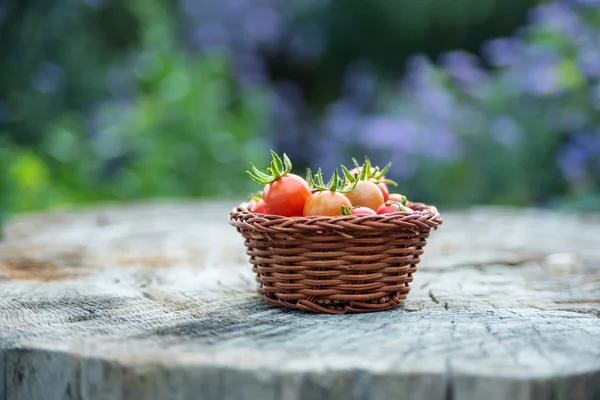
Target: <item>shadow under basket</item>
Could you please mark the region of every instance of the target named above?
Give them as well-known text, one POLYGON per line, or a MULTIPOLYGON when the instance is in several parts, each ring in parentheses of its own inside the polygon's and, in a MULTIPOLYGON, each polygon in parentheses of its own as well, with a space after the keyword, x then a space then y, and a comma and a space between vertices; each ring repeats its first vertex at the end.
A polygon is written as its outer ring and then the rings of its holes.
POLYGON ((409 293, 411 283, 431 230, 442 224, 443 219, 435 207, 419 203, 406 203, 414 212, 399 212, 382 215, 371 215, 286 217, 253 213, 248 210, 253 203, 243 203, 230 213, 229 221, 243 237, 258 285, 257 290, 268 304, 318 312, 336 314, 379 311, 399 306, 409 293))

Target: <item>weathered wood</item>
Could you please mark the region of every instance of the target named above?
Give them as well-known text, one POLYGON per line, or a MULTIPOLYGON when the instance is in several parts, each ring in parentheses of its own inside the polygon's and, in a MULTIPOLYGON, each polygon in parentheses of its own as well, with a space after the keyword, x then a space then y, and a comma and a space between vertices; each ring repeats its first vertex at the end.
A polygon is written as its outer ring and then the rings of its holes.
POLYGON ((240 237, 226 222, 229 205, 166 202, 108 206, 19 217, 5 227, 4 241, 0 243, 0 399, 395 399, 592 399, 600 397, 600 216, 559 215, 549 212, 486 208, 444 213, 445 223, 439 231, 433 232, 405 305, 392 311, 354 315, 318 315, 268 306, 255 294, 253 276, 240 237))

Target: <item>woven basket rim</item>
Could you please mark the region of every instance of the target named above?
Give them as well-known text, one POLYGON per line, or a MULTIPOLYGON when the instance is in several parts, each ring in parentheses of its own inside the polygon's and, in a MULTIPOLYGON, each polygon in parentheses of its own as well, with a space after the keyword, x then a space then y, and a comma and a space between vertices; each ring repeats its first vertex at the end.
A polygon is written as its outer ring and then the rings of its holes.
POLYGON ((307 231, 314 232, 320 229, 332 229, 336 231, 397 230, 408 230, 421 232, 435 229, 443 223, 443 218, 435 206, 417 202, 407 202, 407 206, 413 209, 413 212, 396 212, 388 214, 374 215, 304 216, 289 217, 254 213, 248 209, 254 202, 244 202, 233 208, 229 215, 229 223, 235 227, 267 232, 277 231, 290 233, 294 231, 307 231))

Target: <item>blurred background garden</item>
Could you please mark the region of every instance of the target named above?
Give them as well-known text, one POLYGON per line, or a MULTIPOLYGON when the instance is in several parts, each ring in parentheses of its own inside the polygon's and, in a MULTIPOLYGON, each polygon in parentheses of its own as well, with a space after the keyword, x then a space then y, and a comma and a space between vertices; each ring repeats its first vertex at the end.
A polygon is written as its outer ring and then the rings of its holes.
POLYGON ((259 188, 244 174, 249 162, 266 167, 270 148, 289 154, 298 173, 321 166, 327 174, 340 164, 368 155, 377 164, 394 163, 389 177, 399 182, 398 191, 412 198, 450 208, 476 204, 499 204, 581 210, 600 210, 600 0, 368 0, 0 0, 0 222, 17 212, 46 209, 67 204, 171 197, 242 199, 259 188))

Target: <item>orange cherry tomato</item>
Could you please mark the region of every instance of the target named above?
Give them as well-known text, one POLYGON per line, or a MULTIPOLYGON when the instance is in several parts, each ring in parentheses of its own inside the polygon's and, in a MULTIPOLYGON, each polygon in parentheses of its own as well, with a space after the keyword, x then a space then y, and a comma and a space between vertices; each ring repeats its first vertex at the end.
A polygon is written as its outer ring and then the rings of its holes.
POLYGON ((385 182, 381 182, 377 185, 382 193, 384 201, 384 202, 389 200, 389 195, 390 195, 388 187, 386 183, 385 182))
POLYGON ((388 199, 389 201, 393 201, 401 203, 404 201, 405 201, 405 197, 403 195, 396 193, 391 193, 390 195, 389 193, 388 199))
POLYGON ((345 194, 345 195, 353 205, 367 207, 375 211, 384 203, 384 197, 378 185, 368 179, 364 181, 358 181, 356 187, 351 191, 345 194))
POLYGON ((309 198, 304 207, 303 214, 305 216, 313 216, 317 215, 326 216, 333 216, 342 215, 341 208, 343 206, 351 206, 351 202, 344 194, 333 191, 326 190, 324 191, 320 191, 315 193, 309 198))

